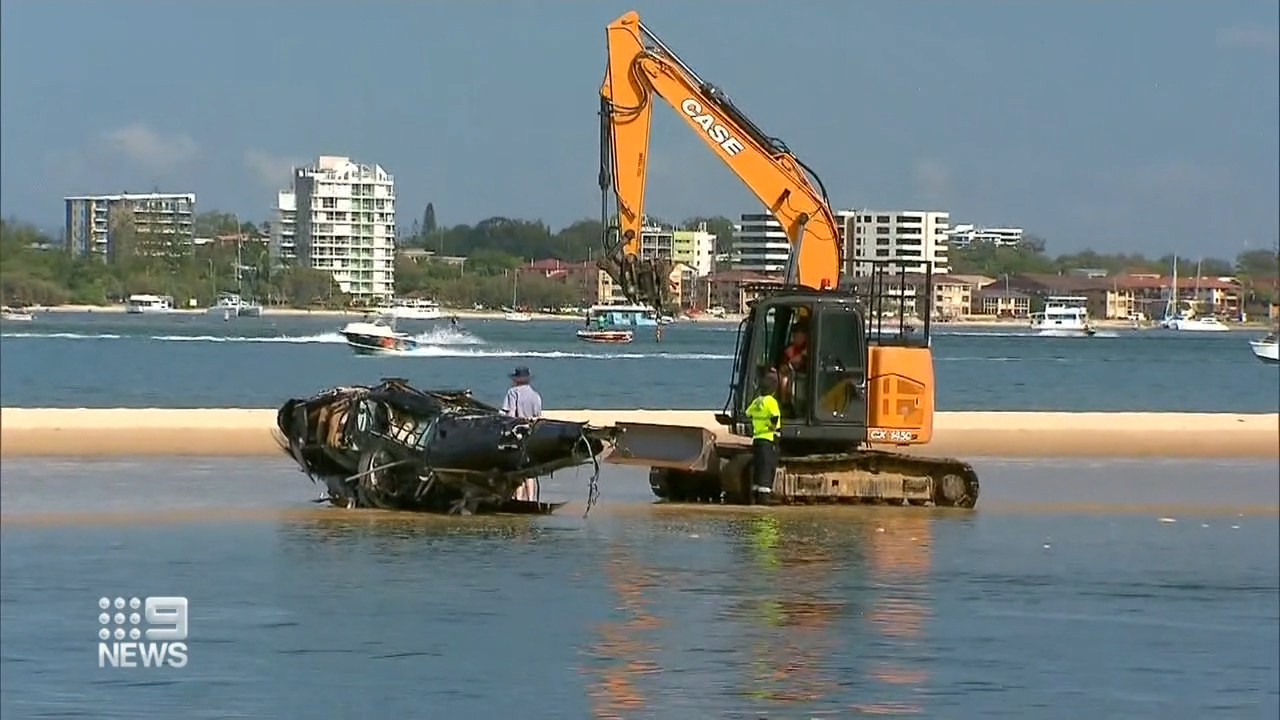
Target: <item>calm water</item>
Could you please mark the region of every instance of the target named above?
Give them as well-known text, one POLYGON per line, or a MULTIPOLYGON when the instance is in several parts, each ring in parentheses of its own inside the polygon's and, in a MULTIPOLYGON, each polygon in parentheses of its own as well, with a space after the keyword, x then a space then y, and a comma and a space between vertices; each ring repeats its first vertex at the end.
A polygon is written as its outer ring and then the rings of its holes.
MULTIPOLYGON (((347 321, 341 318, 275 318, 224 320, 207 316, 47 315, 31 323, 5 325, 0 342, 0 396, 5 406, 274 407, 287 397, 304 396, 331 385, 399 376, 428 387, 470 387, 479 396, 498 401, 514 364, 529 364, 549 408, 717 408, 724 404, 737 326, 683 323, 668 327, 660 344, 644 332, 629 346, 594 346, 575 339, 573 322, 469 321, 459 333, 440 323, 405 324, 403 329, 420 333, 429 346, 404 357, 357 357, 335 332, 347 321)), ((1280 411, 1280 371, 1253 358, 1246 343, 1251 333, 1191 334, 1162 331, 1118 332, 1116 337, 1040 338, 1021 332, 941 332, 935 339, 938 405, 943 410, 1109 410, 1275 412, 1280 411)))
POLYGON ((802 718, 916 714, 923 717, 1098 718, 1275 718, 1280 711, 1280 530, 1276 463, 982 462, 984 502, 977 512, 678 509, 651 505, 641 473, 612 467, 602 481, 602 502, 583 520, 584 476, 568 472, 544 484, 545 495, 577 502, 550 518, 417 518, 378 512, 349 513, 308 504, 317 491, 285 461, 6 461, 0 487, 4 516, 0 549, 0 714, 9 717, 500 718, 802 718), (190 663, 183 669, 99 669, 96 665, 99 596, 186 595, 191 603, 190 663))

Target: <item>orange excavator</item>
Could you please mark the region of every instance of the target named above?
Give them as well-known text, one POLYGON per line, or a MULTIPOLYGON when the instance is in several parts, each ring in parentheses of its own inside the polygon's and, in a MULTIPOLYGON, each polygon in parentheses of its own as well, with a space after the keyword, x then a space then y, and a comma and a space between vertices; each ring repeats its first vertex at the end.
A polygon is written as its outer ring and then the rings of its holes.
POLYGON ((778 372, 783 415, 774 499, 784 502, 879 502, 974 507, 980 486, 972 466, 958 460, 924 457, 873 448, 923 444, 931 440, 934 408, 934 378, 927 303, 932 299, 932 264, 909 276, 904 265, 857 259, 856 281, 842 283, 840 228, 820 179, 779 140, 767 135, 716 87, 704 80, 642 23, 636 12, 628 12, 607 26, 608 66, 600 92, 600 180, 606 256, 600 263, 630 300, 664 310, 670 305, 670 259, 642 256, 640 243, 653 99, 662 98, 754 194, 783 226, 792 248, 784 282, 743 288, 756 296, 739 330, 729 397, 716 422, 728 429, 727 439, 705 428, 623 422, 624 431, 608 462, 650 467, 650 484, 657 497, 672 501, 751 502, 747 409, 765 372, 778 372), (910 328, 905 315, 907 288, 913 284, 926 304, 922 332, 910 328), (886 328, 884 319, 896 304, 898 321, 886 328))

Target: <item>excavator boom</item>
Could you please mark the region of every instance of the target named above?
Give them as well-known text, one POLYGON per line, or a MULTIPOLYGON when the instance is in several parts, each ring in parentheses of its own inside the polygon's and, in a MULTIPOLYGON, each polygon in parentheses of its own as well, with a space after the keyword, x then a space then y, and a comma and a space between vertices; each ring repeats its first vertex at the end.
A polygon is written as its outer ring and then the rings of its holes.
POLYGON ((780 222, 793 245, 789 282, 815 289, 834 289, 839 283, 840 269, 839 229, 820 181, 780 141, 766 135, 732 103, 724 93, 700 77, 640 21, 636 12, 628 12, 607 27, 608 67, 600 92, 601 152, 600 181, 608 258, 601 263, 633 302, 662 307, 668 303, 669 262, 641 257, 641 235, 653 96, 663 98, 750 189, 780 222))

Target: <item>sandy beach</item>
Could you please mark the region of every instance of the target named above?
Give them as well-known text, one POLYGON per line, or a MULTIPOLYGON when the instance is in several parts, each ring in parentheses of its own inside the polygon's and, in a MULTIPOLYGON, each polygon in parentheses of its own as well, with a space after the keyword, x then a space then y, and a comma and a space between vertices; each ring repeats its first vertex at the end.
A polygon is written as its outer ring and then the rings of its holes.
MULTIPOLYGON (((942 413, 936 415, 933 442, 909 450, 918 453, 964 457, 1095 457, 1280 458, 1280 414, 973 412, 942 413)), ((67 409, 0 408, 0 456, 114 456, 137 455, 261 456, 281 453, 273 435, 276 411, 270 409, 67 409)), ((550 417, 605 425, 617 422, 669 423, 704 427, 723 434, 710 411, 635 410, 631 411, 569 410, 547 412, 550 417)))

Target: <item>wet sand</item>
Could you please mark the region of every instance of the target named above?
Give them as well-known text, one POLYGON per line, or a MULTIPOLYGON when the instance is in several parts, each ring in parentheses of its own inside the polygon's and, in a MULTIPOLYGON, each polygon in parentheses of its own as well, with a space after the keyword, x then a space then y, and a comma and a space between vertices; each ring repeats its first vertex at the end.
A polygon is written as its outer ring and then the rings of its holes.
MULTIPOLYGON (((1280 414, 977 412, 937 413, 932 442, 908 450, 938 455, 1009 457, 1087 457, 1280 458, 1280 414)), ((0 456, 153 456, 157 455, 260 456, 281 453, 275 437, 275 409, 69 409, 5 408, 0 409, 0 456)), ((711 411, 612 411, 548 411, 548 417, 605 425, 617 422, 664 423, 704 427, 724 436, 711 411)))

